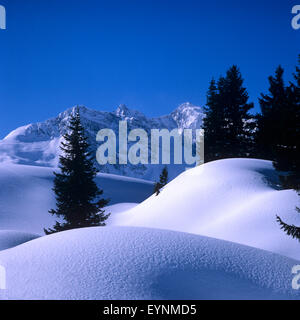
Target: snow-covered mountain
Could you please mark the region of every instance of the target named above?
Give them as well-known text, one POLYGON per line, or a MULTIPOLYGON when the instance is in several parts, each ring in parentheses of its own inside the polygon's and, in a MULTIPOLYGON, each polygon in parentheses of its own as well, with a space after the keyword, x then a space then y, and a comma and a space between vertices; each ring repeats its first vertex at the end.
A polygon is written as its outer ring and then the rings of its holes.
MULTIPOLYGON (((31 124, 21 127, 13 131, 4 138, 0 143, 0 162, 7 161, 22 164, 40 166, 57 167, 60 151, 59 146, 63 136, 66 132, 71 113, 74 114, 76 106, 61 113, 55 118, 47 120, 43 122, 31 124)), ((109 112, 92 110, 82 106, 78 107, 81 117, 82 124, 85 128, 92 148, 95 153, 100 144, 96 139, 97 132, 104 128, 113 129, 118 138, 119 121, 126 120, 128 125, 128 132, 133 129, 138 128, 144 129, 149 135, 151 129, 166 129, 171 130, 177 128, 181 130, 186 129, 197 129, 201 128, 204 115, 203 109, 190 103, 184 103, 171 113, 171 114, 155 118, 149 118, 140 112, 135 110, 128 109, 125 105, 121 105, 113 112, 109 112)), ((158 165, 121 165, 117 163, 116 165, 106 165, 99 167, 102 172, 147 179, 156 179, 160 172, 162 166, 158 165)), ((169 173, 171 178, 175 177, 181 172, 185 170, 186 165, 171 165, 169 167, 169 173)))

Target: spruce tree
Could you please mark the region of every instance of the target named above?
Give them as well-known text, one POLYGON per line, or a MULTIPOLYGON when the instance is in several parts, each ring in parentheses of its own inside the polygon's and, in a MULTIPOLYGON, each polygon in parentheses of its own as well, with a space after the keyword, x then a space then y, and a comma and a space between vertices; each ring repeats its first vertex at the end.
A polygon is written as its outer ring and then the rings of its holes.
POLYGON ((258 123, 257 144, 259 145, 260 155, 265 159, 276 160, 276 155, 278 155, 278 148, 284 140, 284 135, 287 128, 287 123, 286 119, 288 115, 288 99, 287 90, 284 84, 283 76, 284 72, 283 68, 280 66, 276 69, 275 76, 269 76, 269 94, 261 94, 259 101, 261 109, 261 115, 259 116, 258 123))
POLYGON ((166 165, 163 169, 161 175, 160 173, 160 178, 159 182, 156 183, 154 187, 154 192, 156 195, 156 196, 160 193, 160 189, 166 185, 168 181, 168 171, 166 165))
POLYGON ((156 182, 154 186, 154 192, 153 192, 157 197, 159 195, 161 187, 159 183, 160 182, 156 182))
POLYGON ((205 109, 206 113, 204 120, 205 160, 206 162, 219 159, 234 157, 246 157, 250 155, 253 147, 251 127, 248 123, 250 118, 249 111, 254 105, 248 102, 249 97, 246 89, 243 85, 243 79, 237 66, 233 65, 227 72, 225 77, 220 77, 217 84, 212 79, 207 95, 207 101, 205 109))
POLYGON ((84 132, 84 129, 80 122, 80 117, 78 109, 75 114, 71 116, 70 122, 68 128, 68 132, 64 136, 65 142, 61 142, 61 149, 64 153, 60 156, 59 163, 60 173, 54 172, 55 177, 53 190, 56 196, 56 204, 57 208, 49 211, 52 215, 62 218, 64 222, 57 222, 52 229, 44 230, 46 234, 49 234, 70 229, 94 226, 105 226, 105 222, 109 215, 105 215, 103 208, 107 205, 108 201, 99 197, 103 194, 103 190, 99 189, 94 180, 97 172, 92 160, 88 142, 84 132))
MULTIPOLYGON (((299 239, 297 240, 300 241, 300 227, 298 227, 294 225, 290 225, 286 223, 278 216, 276 216, 277 222, 279 223, 281 228, 285 233, 293 238, 299 239)), ((300 212, 300 208, 296 207, 296 210, 299 214, 300 212)), ((298 190, 298 194, 300 197, 299 189, 298 190)), ((297 186, 299 187, 299 185, 297 186)))
POLYGON ((250 155, 251 147, 251 131, 247 126, 247 122, 250 118, 249 112, 253 107, 253 103, 248 103, 249 97, 246 89, 243 85, 244 81, 238 67, 234 65, 226 72, 225 82, 221 92, 221 100, 224 105, 226 121, 226 127, 224 139, 224 155, 226 158, 235 157, 246 157, 250 155))
MULTIPOLYGON (((284 220, 283 222, 279 216, 276 216, 277 220, 280 225, 281 228, 285 233, 293 238, 296 238, 299 242, 300 240, 300 227, 298 227, 294 225, 289 225, 284 222, 284 220)), ((297 209, 300 214, 300 210, 298 207, 297 209)))
POLYGON ((283 121, 286 121, 282 124, 283 130, 281 136, 280 134, 281 139, 278 144, 276 157, 275 162, 275 167, 280 170, 286 170, 300 176, 300 56, 299 54, 298 66, 296 66, 296 71, 294 74, 294 78, 295 82, 291 82, 287 90, 287 108, 284 113, 283 121))
POLYGON ((274 76, 269 77, 269 81, 270 85, 268 94, 263 94, 260 100, 261 112, 258 123, 257 143, 260 150, 260 156, 266 159, 272 160, 275 168, 280 171, 285 171, 289 173, 281 176, 282 183, 284 188, 293 188, 296 181, 295 177, 297 172, 299 172, 300 162, 300 84, 300 70, 298 66, 294 75, 295 82, 286 87, 283 78, 284 70, 280 65, 276 71, 274 76))
POLYGON ((224 144, 225 118, 225 111, 221 103, 219 91, 222 86, 224 82, 224 78, 220 78, 217 84, 214 79, 211 80, 209 88, 207 95, 207 102, 204 108, 205 112, 205 117, 203 121, 204 136, 205 148, 205 162, 209 162, 222 157, 224 144))
MULTIPOLYGON (((288 173, 280 177, 283 188, 288 189, 293 189, 297 190, 300 197, 299 189, 300 191, 300 54, 299 56, 299 66, 296 67, 296 72, 294 75, 295 83, 290 83, 290 86, 286 90, 288 103, 284 106, 286 107, 282 112, 282 120, 281 124, 283 132, 277 138, 277 143, 274 148, 275 152, 275 159, 274 163, 276 168, 279 170, 284 170, 288 173)), ((283 230, 290 236, 299 240, 300 242, 300 228, 294 225, 290 225, 285 222, 277 215, 277 220, 283 230)), ((296 207, 297 212, 300 213, 300 208, 296 207)))

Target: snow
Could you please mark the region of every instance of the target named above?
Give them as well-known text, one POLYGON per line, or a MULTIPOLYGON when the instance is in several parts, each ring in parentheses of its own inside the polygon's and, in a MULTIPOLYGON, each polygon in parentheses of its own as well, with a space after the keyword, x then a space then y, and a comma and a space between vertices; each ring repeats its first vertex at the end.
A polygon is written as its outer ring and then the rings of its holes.
MULTIPOLYGON (((124 212, 133 208, 137 206, 139 204, 137 203, 120 203, 105 207, 105 209, 106 211, 111 213, 112 217, 113 216, 119 213, 124 213, 124 212)), ((107 222, 107 225, 110 225, 110 218, 107 222)))
POLYGON ((6 290, 0 290, 0 299, 216 299, 300 299, 300 292, 292 289, 292 267, 300 264, 300 244, 282 231, 276 221, 277 214, 286 222, 300 225, 300 219, 295 207, 300 205, 297 193, 292 190, 280 190, 278 186, 278 175, 270 161, 251 159, 227 159, 208 163, 186 171, 166 185, 158 196, 152 195, 154 182, 104 173, 98 175, 96 181, 104 191, 104 196, 112 200, 105 212, 111 212, 107 227, 101 227, 72 230, 48 236, 39 237, 45 228, 53 226, 55 218, 47 212, 56 205, 53 192, 53 168, 15 164, 7 162, 0 163, 0 264, 6 271, 6 290))
MULTIPOLYGON (((227 159, 213 162, 188 170, 169 183, 158 196, 152 195, 153 183, 149 181, 108 174, 99 174, 96 181, 104 191, 104 197, 111 199, 106 212, 112 212, 107 224, 114 226, 136 226, 158 228, 193 233, 235 242, 267 250, 298 259, 300 259, 299 243, 285 234, 280 228, 276 220, 276 215, 280 215, 283 220, 300 226, 299 216, 295 210, 295 206, 299 206, 299 198, 296 192, 289 190, 278 190, 278 177, 276 172, 269 161, 251 159, 227 159)), ((14 230, 43 235, 43 228, 52 227, 56 219, 49 214, 48 210, 55 207, 54 195, 52 191, 53 183, 53 177, 52 168, 11 164, 0 164, 0 185, 5 187, 0 188, 0 230, 14 230)))
MULTIPOLYGON (((41 167, 8 163, 0 163, 0 230, 17 230, 30 233, 44 235, 43 228, 48 228, 53 226, 57 218, 51 216, 48 212, 51 208, 55 208, 55 199, 53 191, 52 193, 54 175, 53 174, 54 168, 41 167)), ((104 191, 103 197, 110 199, 110 205, 123 202, 139 203, 152 194, 153 186, 152 182, 139 179, 106 174, 99 174, 95 180, 104 191)))
POLYGON ((11 249, 0 252, 0 264, 6 268, 6 290, 0 290, 0 299, 147 299, 151 300, 162 299, 299 299, 299 292, 291 288, 292 277, 291 269, 298 261, 260 250, 232 243, 184 233, 143 228, 121 227, 97 227, 68 231, 40 238, 11 249))
MULTIPOLYGON (((169 183, 158 196, 152 195, 153 183, 149 181, 108 174, 99 174, 96 181, 104 191, 104 197, 112 199, 105 211, 112 214, 107 222, 109 226, 134 226, 155 228, 186 232, 226 240, 259 248, 300 260, 299 242, 289 237, 280 229, 275 216, 280 215, 283 220, 300 226, 299 214, 295 210, 295 206, 300 206, 298 194, 291 190, 278 190, 278 176, 270 161, 250 159, 227 159, 213 162, 188 170, 169 183)), ((0 185, 5 187, 0 188, 0 230, 16 230, 28 233, 43 235, 43 229, 53 226, 56 218, 49 215, 48 210, 55 207, 54 195, 52 191, 53 183, 52 168, 11 164, 0 164, 0 185)))
POLYGON ((38 235, 26 233, 24 232, 9 230, 0 230, 0 250, 3 250, 14 247, 21 244, 39 237, 38 235))
POLYGON ((300 245, 298 241, 286 235, 281 229, 276 220, 277 214, 286 222, 300 225, 300 218, 294 207, 299 206, 299 197, 294 190, 278 190, 278 176, 270 161, 251 159, 228 159, 208 163, 184 172, 165 187, 158 196, 153 195, 140 204, 125 212, 110 217, 110 225, 119 226, 135 226, 165 229, 192 233, 230 241, 259 248, 297 259, 300 259, 300 245))

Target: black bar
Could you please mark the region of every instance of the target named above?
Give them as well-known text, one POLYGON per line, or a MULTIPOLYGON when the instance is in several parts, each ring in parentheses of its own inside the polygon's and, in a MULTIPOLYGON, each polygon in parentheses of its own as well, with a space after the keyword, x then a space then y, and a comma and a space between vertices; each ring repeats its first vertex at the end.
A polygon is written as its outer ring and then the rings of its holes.
POLYGON ((214 318, 217 316, 221 319, 237 317, 242 320, 247 316, 255 319, 265 313, 267 315, 272 311, 276 310, 277 315, 284 310, 297 310, 299 306, 299 301, 176 301, 160 301, 157 300, 153 301, 0 301, 0 313, 3 315, 0 319, 5 319, 5 314, 9 314, 10 319, 39 319, 47 318, 54 319, 81 319, 85 320, 102 319, 175 319, 207 319, 208 315, 214 318), (136 311, 134 314, 132 310, 133 307, 136 311))

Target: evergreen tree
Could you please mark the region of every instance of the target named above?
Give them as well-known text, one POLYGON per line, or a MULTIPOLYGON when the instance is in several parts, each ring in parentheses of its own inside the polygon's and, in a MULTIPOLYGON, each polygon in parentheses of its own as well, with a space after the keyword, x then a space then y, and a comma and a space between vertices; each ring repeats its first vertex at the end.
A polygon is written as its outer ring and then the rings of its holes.
POLYGON ((286 119, 288 110, 288 95, 287 90, 284 84, 283 75, 284 71, 282 67, 280 66, 276 69, 275 76, 269 76, 269 83, 270 85, 268 94, 261 94, 259 101, 261 109, 261 115, 259 116, 258 123, 257 143, 259 146, 261 157, 271 160, 275 160, 278 153, 278 148, 284 139, 283 136, 287 127, 287 123, 286 119))
POLYGON ((214 79, 210 82, 210 86, 207 95, 207 102, 205 108, 204 107, 206 116, 203 121, 204 136, 205 150, 204 148, 205 156, 205 163, 222 157, 224 144, 225 124, 225 111, 221 104, 219 90, 218 88, 221 88, 225 80, 224 78, 220 78, 217 84, 214 79))
POLYGON ((277 170, 290 172, 299 173, 300 165, 300 115, 299 117, 300 109, 300 105, 297 101, 296 93, 297 87, 294 88, 292 84, 286 89, 287 93, 287 103, 284 109, 280 114, 281 114, 280 122, 278 127, 280 127, 279 132, 275 134, 276 139, 273 146, 274 156, 273 154, 274 165, 277 170))
POLYGON ((156 182, 154 186, 154 193, 157 197, 158 196, 160 192, 161 186, 159 182, 156 182))
POLYGON ((252 153, 253 143, 251 127, 249 122, 250 116, 248 112, 254 105, 247 102, 249 98, 246 88, 243 87, 243 80, 240 72, 237 66, 232 66, 227 72, 225 78, 221 76, 217 84, 212 79, 207 96, 207 101, 205 109, 206 115, 204 122, 205 158, 206 162, 218 159, 233 157, 244 157, 248 156, 252 153))
POLYGON ((224 86, 221 92, 221 100, 225 107, 226 129, 224 138, 225 146, 224 144, 225 152, 224 156, 227 158, 232 157, 246 157, 250 155, 251 147, 251 132, 250 127, 247 127, 247 123, 250 119, 249 110, 253 107, 253 103, 248 103, 249 96, 246 89, 243 85, 244 81, 238 67, 234 65, 227 71, 224 86))
POLYGON ((103 208, 107 205, 108 201, 100 198, 103 193, 97 186, 94 180, 97 173, 93 163, 89 149, 89 145, 84 133, 84 129, 81 124, 78 109, 75 114, 71 116, 70 123, 68 129, 68 133, 64 135, 65 142, 61 142, 61 149, 64 153, 60 157, 60 163, 59 168, 62 173, 55 173, 54 186, 53 190, 56 195, 56 203, 57 209, 53 209, 48 212, 61 218, 65 221, 61 223, 57 221, 53 229, 43 230, 48 234, 70 229, 94 226, 105 226, 105 221, 109 215, 105 215, 103 208))
POLYGON ((156 196, 160 193, 160 189, 166 185, 168 181, 168 171, 166 166, 165 166, 162 171, 162 173, 161 173, 159 182, 156 183, 154 187, 154 192, 156 195, 156 196))
MULTIPOLYGON (((294 225, 289 225, 282 221, 280 217, 278 216, 277 215, 277 220, 281 227, 281 228, 285 233, 293 238, 296 238, 299 242, 300 240, 300 227, 298 227, 294 225)), ((297 209, 300 213, 300 209, 298 208, 297 209)))
MULTIPOLYGON (((298 227, 294 225, 290 225, 286 223, 278 216, 276 216, 277 221, 280 225, 281 229, 288 235, 299 240, 300 242, 300 227, 298 227)), ((296 207, 297 212, 300 213, 300 208, 296 207)), ((300 193, 297 194, 300 196, 300 193)), ((299 193, 299 188, 298 191, 299 193)))
MULTIPOLYGON (((300 70, 298 66, 294 75, 295 82, 286 87, 284 83, 283 76, 284 70, 279 65, 274 76, 269 77, 269 81, 270 85, 268 94, 263 94, 260 100, 261 110, 261 114, 259 117, 258 125, 257 143, 260 148, 260 156, 266 159, 272 160, 276 169, 280 171, 285 171, 289 174, 282 175, 281 180, 284 188, 294 188, 297 183, 297 174, 299 177, 300 163, 300 85, 300 70)), ((300 55, 299 60, 300 63, 300 55)))
MULTIPOLYGON (((275 165, 276 169, 288 171, 286 175, 281 176, 281 180, 283 188, 292 188, 296 190, 300 196, 299 189, 300 191, 300 69, 297 65, 296 72, 294 75, 295 83, 291 83, 289 87, 286 89, 287 95, 287 103, 286 108, 283 113, 287 113, 286 115, 282 114, 283 119, 281 123, 283 132, 277 138, 277 143, 274 148, 275 152, 275 165)), ((277 220, 283 230, 290 236, 299 240, 300 242, 300 227, 293 225, 286 224, 278 215, 277 220)), ((300 207, 295 209, 300 213, 300 207)), ((300 65, 300 54, 299 56, 299 67, 300 65)))
POLYGON ((294 73, 294 77, 295 83, 291 82, 289 87, 287 89, 287 109, 285 113, 285 123, 283 124, 284 128, 277 150, 275 165, 279 170, 287 170, 294 173, 294 175, 298 175, 300 179, 300 56, 299 54, 298 66, 296 66, 296 72, 294 73))

